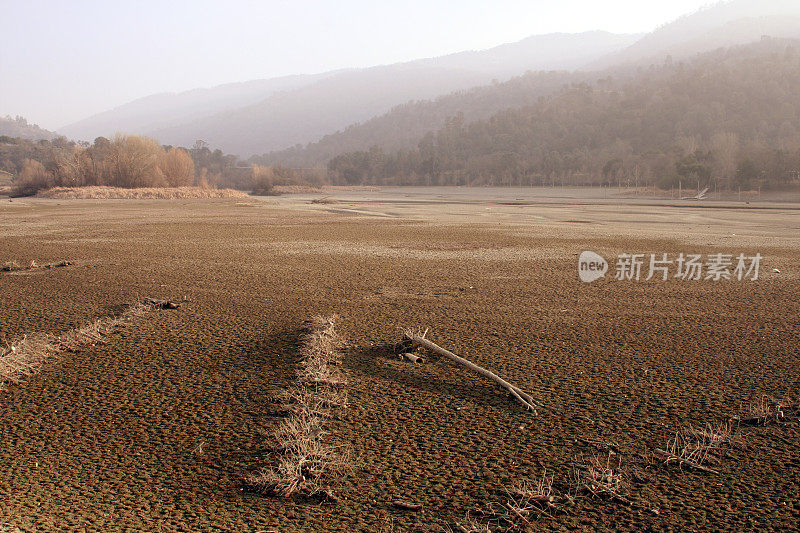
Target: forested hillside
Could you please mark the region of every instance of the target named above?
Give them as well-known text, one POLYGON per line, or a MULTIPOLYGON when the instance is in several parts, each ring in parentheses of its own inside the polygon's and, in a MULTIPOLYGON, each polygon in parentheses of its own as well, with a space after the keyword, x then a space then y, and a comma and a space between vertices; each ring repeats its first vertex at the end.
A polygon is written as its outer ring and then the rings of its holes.
POLYGON ((797 181, 800 154, 800 41, 764 38, 760 43, 707 53, 687 63, 666 61, 663 65, 640 70, 630 79, 611 78, 575 83, 553 95, 528 106, 500 111, 487 120, 467 124, 462 116, 451 117, 446 126, 426 135, 414 150, 389 150, 379 146, 340 155, 329 162, 331 180, 351 184, 492 184, 497 185, 572 184, 675 185, 679 182, 728 188, 783 185, 797 181))
POLYGON ((374 145, 379 145, 386 150, 413 149, 427 132, 436 130, 443 126, 449 118, 462 114, 465 121, 474 121, 484 119, 501 110, 511 107, 520 107, 535 104, 540 97, 550 95, 569 84, 597 77, 593 74, 552 71, 548 72, 531 72, 505 82, 457 92, 431 100, 410 102, 393 108, 390 112, 362 123, 355 124, 341 131, 325 136, 318 142, 253 157, 252 161, 262 164, 281 164, 293 166, 309 167, 327 163, 334 156, 350 151, 365 150, 374 145))
POLYGON ((37 125, 33 124, 29 124, 25 118, 18 116, 14 118, 7 116, 5 117, 0 117, 0 136, 12 137, 34 140, 47 139, 45 140, 53 139, 56 135, 52 132, 41 128, 37 125))

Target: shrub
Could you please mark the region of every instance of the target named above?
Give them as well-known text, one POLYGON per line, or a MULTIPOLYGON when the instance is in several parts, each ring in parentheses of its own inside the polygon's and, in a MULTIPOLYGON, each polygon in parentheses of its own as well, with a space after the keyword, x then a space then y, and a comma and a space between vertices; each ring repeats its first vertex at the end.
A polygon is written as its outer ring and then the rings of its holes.
POLYGON ((40 190, 51 188, 54 184, 53 175, 45 169, 45 168, 40 162, 26 158, 22 169, 12 188, 12 196, 18 197, 25 196, 31 196, 35 194, 40 190))
POLYGON ((191 185, 194 175, 194 164, 192 158, 185 150, 173 147, 166 151, 162 151, 159 157, 158 166, 166 181, 170 187, 178 187, 191 185))

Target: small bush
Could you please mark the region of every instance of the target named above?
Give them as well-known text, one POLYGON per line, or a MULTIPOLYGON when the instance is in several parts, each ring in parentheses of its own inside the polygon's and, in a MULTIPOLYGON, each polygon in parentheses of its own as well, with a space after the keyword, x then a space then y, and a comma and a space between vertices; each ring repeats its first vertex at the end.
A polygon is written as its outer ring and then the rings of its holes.
POLYGON ((53 187, 54 183, 54 179, 52 174, 46 170, 40 162, 26 158, 18 178, 14 182, 10 196, 17 197, 30 196, 34 195, 39 191, 53 187))

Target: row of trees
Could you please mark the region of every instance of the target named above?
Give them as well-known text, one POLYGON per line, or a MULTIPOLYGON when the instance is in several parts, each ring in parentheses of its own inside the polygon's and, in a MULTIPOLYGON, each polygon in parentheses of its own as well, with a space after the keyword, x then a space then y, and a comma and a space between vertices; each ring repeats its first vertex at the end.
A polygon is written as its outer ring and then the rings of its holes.
POLYGON ((200 140, 190 149, 163 146, 153 139, 131 135, 119 135, 111 140, 99 136, 92 144, 73 143, 60 136, 53 140, 30 140, 0 136, 0 169, 14 176, 13 188, 16 195, 22 196, 35 194, 39 190, 55 187, 75 187, 101 185, 127 188, 196 186, 233 188, 265 194, 271 194, 275 186, 298 184, 323 184, 323 173, 295 170, 284 167, 251 165, 240 162, 236 156, 225 154, 219 150, 211 150, 200 140))
POLYGON ((342 154, 329 160, 329 171, 333 182, 351 184, 472 185, 609 185, 683 187, 706 186, 724 188, 780 187, 797 182, 800 164, 800 54, 784 42, 767 41, 746 47, 719 51, 702 56, 688 64, 667 62, 659 68, 642 71, 622 82, 606 77, 591 84, 578 82, 531 106, 502 111, 483 121, 468 123, 458 114, 437 131, 425 135, 415 149, 389 152, 379 147, 342 154))
POLYGON ((186 151, 178 148, 163 147, 151 139, 137 136, 119 135, 112 140, 98 138, 90 147, 72 143, 55 144, 48 150, 37 151, 40 158, 25 157, 14 183, 16 194, 23 195, 33 194, 38 190, 56 187, 74 187, 104 185, 128 188, 145 187, 175 187, 192 185, 195 175, 194 161, 186 151))

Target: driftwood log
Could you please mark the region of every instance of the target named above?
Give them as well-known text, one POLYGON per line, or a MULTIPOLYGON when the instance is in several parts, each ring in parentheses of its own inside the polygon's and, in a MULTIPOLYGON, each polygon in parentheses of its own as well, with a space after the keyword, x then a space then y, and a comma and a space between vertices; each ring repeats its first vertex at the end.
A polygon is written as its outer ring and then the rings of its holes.
POLYGON ((399 509, 407 510, 412 511, 418 511, 422 509, 422 505, 416 503, 404 501, 398 501, 393 501, 393 506, 399 509))
POLYGON ((504 388, 528 410, 537 413, 537 408, 543 407, 537 402, 527 393, 498 376, 492 372, 473 363, 441 347, 425 338, 424 336, 410 331, 404 333, 403 340, 395 346, 396 351, 402 354, 406 354, 417 348, 421 347, 442 356, 479 374, 487 378, 504 388))
POLYGON ((172 309, 176 309, 180 308, 180 303, 174 301, 168 300, 160 300, 147 297, 149 298, 143 298, 143 303, 157 309, 161 309, 165 310, 172 309))
POLYGON ((425 363, 426 361, 427 360, 423 357, 410 353, 401 353, 400 356, 401 358, 413 363, 425 363))

